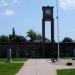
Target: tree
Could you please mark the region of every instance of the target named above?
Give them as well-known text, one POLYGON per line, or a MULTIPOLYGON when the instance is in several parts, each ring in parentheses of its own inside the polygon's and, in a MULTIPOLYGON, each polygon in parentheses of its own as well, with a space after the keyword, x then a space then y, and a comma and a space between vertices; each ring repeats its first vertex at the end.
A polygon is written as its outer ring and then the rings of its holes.
POLYGON ((41 34, 37 34, 36 37, 38 40, 42 40, 42 35, 41 34))
POLYGON ((27 37, 31 38, 30 39, 30 41, 35 41, 33 40, 37 39, 36 31, 35 33, 33 30, 29 30, 27 33, 27 37))
POLYGON ((15 35, 15 30, 16 29, 12 28, 12 35, 15 36, 16 34, 15 35))
POLYGON ((68 43, 72 43, 73 41, 71 38, 67 37, 65 37, 62 42, 64 43, 64 42, 68 43))
POLYGON ((20 36, 16 36, 15 41, 16 42, 26 42, 27 41, 24 36, 18 35, 20 36))
POLYGON ((9 40, 8 36, 4 35, 1 35, 0 38, 0 42, 9 42, 9 40))
POLYGON ((15 32, 15 30, 16 29, 12 28, 12 34, 9 34, 9 40, 10 42, 14 42, 17 36, 15 32))

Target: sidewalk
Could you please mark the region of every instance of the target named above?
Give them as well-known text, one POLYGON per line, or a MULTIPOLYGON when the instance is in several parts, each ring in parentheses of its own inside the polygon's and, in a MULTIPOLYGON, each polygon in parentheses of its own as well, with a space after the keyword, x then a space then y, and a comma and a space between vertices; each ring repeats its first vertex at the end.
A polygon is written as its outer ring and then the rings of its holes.
POLYGON ((29 59, 24 65, 21 69, 16 75, 56 75, 56 69, 49 64, 46 60, 47 59, 29 59))
POLYGON ((61 60, 55 63, 53 63, 49 60, 51 59, 29 59, 20 70, 16 75, 57 75, 56 72, 57 69, 64 69, 75 68, 75 62, 75 61, 67 60, 61 60), (73 63, 74 65, 72 66, 67 66, 65 65, 68 61, 69 63, 69 61, 73 63))

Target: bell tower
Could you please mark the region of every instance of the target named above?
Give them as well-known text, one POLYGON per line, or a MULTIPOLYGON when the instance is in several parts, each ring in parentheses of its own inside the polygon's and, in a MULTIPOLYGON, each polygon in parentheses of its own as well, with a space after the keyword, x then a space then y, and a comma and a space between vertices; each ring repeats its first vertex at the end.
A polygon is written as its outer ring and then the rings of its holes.
POLYGON ((53 7, 48 6, 46 7, 43 6, 42 8, 43 12, 42 25, 42 41, 43 47, 42 45, 43 50, 42 48, 43 52, 43 58, 45 55, 44 56, 45 53, 45 23, 46 21, 50 21, 51 23, 51 44, 55 43, 54 42, 54 24, 53 11, 53 7))

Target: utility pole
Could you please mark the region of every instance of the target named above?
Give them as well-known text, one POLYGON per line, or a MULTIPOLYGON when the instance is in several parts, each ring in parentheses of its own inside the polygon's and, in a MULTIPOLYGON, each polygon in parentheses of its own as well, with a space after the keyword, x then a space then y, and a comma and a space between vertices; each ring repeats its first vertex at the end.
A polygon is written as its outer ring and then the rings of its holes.
POLYGON ((56 0, 56 6, 57 18, 56 16, 57 22, 57 32, 58 44, 58 61, 60 57, 60 50, 59 46, 60 48, 59 43, 59 21, 58 10, 58 0, 56 0))

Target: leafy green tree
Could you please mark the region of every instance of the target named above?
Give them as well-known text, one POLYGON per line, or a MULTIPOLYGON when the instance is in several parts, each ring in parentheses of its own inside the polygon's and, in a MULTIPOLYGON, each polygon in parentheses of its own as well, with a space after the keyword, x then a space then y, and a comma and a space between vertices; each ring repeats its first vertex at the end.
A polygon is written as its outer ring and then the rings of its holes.
POLYGON ((68 43, 72 43, 73 41, 71 38, 67 37, 65 37, 62 42, 65 43, 63 42, 68 43))
MULTIPOLYGON (((27 37, 31 38, 30 39, 30 41, 41 41, 42 43, 42 35, 40 34, 38 34, 32 30, 29 30, 27 33, 27 37)), ((50 42, 50 40, 46 38, 44 39, 48 42, 50 42)))
POLYGON ((1 35, 0 38, 0 42, 9 42, 9 40, 8 36, 4 35, 1 35))
POLYGON ((9 34, 9 41, 11 42, 15 42, 15 40, 17 36, 12 36, 14 35, 9 34))
POLYGON ((17 35, 14 41, 17 42, 26 42, 27 41, 24 36, 19 35, 18 37, 17 35))
POLYGON ((15 32, 15 30, 16 29, 12 28, 12 34, 9 34, 9 41, 11 42, 15 42, 15 40, 17 36, 15 32))
POLYGON ((42 40, 42 35, 41 34, 37 34, 36 37, 38 40, 42 40))
POLYGON ((16 29, 12 28, 12 35, 15 36, 16 34, 15 35, 15 30, 16 29))
POLYGON ((27 37, 31 38, 30 39, 30 41, 35 41, 33 40, 37 39, 36 31, 35 33, 33 30, 29 30, 27 33, 27 37))

